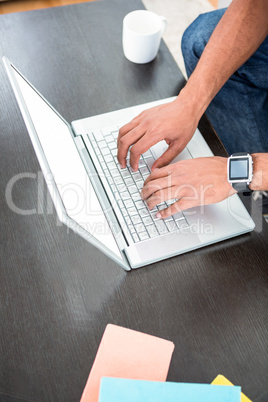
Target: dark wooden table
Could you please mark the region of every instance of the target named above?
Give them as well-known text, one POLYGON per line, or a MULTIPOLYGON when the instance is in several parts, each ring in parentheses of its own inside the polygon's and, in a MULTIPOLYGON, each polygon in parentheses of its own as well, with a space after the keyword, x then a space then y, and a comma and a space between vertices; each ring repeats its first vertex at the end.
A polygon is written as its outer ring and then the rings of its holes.
MULTIPOLYGON (((58 402, 79 401, 106 324, 113 323, 171 340, 176 344, 168 377, 168 381, 209 383, 220 373, 242 387, 244 392, 255 402, 268 401, 267 354, 268 325, 267 314, 268 229, 255 205, 249 202, 249 207, 256 223, 255 232, 128 273, 81 238, 58 224, 33 148, 4 70, 1 64, 0 69, 0 170, 1 195, 0 206, 1 221, 0 314, 1 329, 0 340, 0 401, 53 401, 58 402), (29 175, 15 182, 12 193, 13 205, 6 199, 12 180, 22 173, 29 175), (37 210, 27 215, 17 214, 12 205, 24 210, 37 210)), ((123 15, 142 6, 139 0, 108 0, 85 4, 0 16, 0 54, 8 56, 11 60, 68 121, 177 94, 184 84, 183 78, 166 46, 162 42, 158 59, 147 65, 134 65, 123 57, 121 43, 121 30, 123 15)), ((215 153, 222 154, 224 150, 210 126, 204 120, 201 129, 215 153)))

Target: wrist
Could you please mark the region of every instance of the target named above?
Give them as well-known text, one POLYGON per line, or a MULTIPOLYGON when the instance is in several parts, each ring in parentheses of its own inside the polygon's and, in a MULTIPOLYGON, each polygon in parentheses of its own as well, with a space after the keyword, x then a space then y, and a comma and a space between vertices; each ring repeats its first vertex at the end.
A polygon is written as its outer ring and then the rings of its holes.
POLYGON ((181 91, 177 99, 180 103, 184 105, 187 110, 188 114, 192 116, 196 120, 196 124, 197 124, 206 110, 211 100, 202 84, 195 85, 190 78, 185 87, 181 91))
POLYGON ((268 190, 268 153, 253 153, 255 154, 251 154, 253 161, 253 176, 252 181, 249 186, 251 190, 255 190, 262 191, 268 190))
POLYGON ((196 114, 200 119, 205 112, 207 108, 217 92, 214 86, 218 87, 218 84, 215 79, 212 78, 212 72, 208 69, 203 70, 200 66, 200 63, 198 63, 197 67, 190 77, 185 86, 180 93, 180 97, 186 102, 191 104, 196 114))

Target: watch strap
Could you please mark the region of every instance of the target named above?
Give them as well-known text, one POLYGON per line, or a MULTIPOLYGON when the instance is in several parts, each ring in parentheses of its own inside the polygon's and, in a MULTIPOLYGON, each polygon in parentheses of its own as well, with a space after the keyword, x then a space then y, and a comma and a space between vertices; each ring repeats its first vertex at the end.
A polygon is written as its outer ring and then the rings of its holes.
MULTIPOLYGON (((249 187, 248 183, 246 182, 240 182, 236 183, 232 183, 232 187, 239 193, 242 193, 242 191, 244 195, 250 195, 252 191, 249 187)), ((246 156, 249 154, 246 152, 240 152, 232 154, 232 156, 246 156)))
POLYGON ((244 192, 250 193, 251 191, 247 183, 245 182, 240 182, 238 183, 232 183, 233 188, 239 193, 244 192))

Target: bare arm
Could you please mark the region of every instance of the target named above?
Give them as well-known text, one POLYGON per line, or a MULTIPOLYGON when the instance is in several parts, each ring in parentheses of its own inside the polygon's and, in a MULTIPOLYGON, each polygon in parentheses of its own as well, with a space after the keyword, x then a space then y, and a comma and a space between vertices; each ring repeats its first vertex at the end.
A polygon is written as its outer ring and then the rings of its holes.
POLYGON ((266 37, 268 33, 268 0, 233 0, 215 29, 194 71, 181 95, 183 99, 196 100, 194 106, 200 118, 208 106, 217 93, 233 73, 255 52, 266 37))
POLYGON ((133 169, 137 170, 140 155, 153 145, 161 140, 165 139, 169 146, 168 150, 155 162, 153 168, 165 166, 187 145, 195 130, 202 115, 213 98, 228 79, 256 50, 268 34, 268 0, 233 0, 223 17, 214 31, 195 69, 188 82, 175 101, 169 104, 147 110, 120 129, 118 141, 118 159, 121 165, 125 167, 128 148, 133 145, 130 152, 130 163, 133 169))

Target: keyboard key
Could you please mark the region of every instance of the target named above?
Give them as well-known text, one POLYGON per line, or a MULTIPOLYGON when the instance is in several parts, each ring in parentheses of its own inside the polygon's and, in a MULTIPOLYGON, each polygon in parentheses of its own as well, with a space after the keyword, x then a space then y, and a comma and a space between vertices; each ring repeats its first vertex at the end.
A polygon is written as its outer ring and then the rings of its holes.
POLYGON ((155 226, 156 225, 150 225, 146 227, 148 233, 151 238, 158 236, 158 232, 155 226))
POLYGON ((129 226, 128 224, 128 228, 130 232, 131 234, 132 232, 132 234, 136 232, 134 227, 131 223, 129 226))
POLYGON ((131 185, 133 186, 129 186, 128 189, 131 194, 134 193, 138 192, 137 191, 137 189, 136 185, 131 185))
POLYGON ((171 221, 166 222, 166 225, 169 231, 172 232, 177 230, 177 226, 175 222, 173 220, 171 221))
POLYGON ((105 154, 104 159, 106 163, 111 162, 113 162, 113 158, 111 154, 107 155, 106 156, 105 154))
POLYGON ((132 235, 134 242, 138 242, 139 240, 139 238, 137 234, 135 233, 132 234, 132 235))
POLYGON ((159 211, 167 208, 167 205, 165 203, 161 203, 157 205, 159 206, 158 207, 159 211))
POLYGON ((101 131, 99 130, 97 131, 96 131, 91 135, 94 135, 95 140, 99 143, 100 141, 104 139, 104 138, 101 131))
POLYGON ((140 169, 142 167, 146 166, 146 164, 144 160, 142 159, 139 160, 138 168, 140 169))
POLYGON ((110 133, 112 134, 110 135, 113 135, 113 137, 116 141, 118 137, 118 131, 114 131, 110 133))
POLYGON ((112 142, 114 142, 114 137, 111 135, 107 135, 105 138, 105 139, 107 143, 112 142))
POLYGON ((95 141, 91 141, 91 143, 94 149, 98 148, 97 147, 97 143, 95 141))
POLYGON ((120 194, 119 196, 118 205, 120 208, 120 209, 124 207, 124 204, 120 197, 120 194))
POLYGON ((138 181, 137 180, 136 185, 139 191, 141 191, 143 187, 144 183, 143 181, 138 181))
POLYGON ((120 193, 122 200, 126 200, 126 199, 130 198, 130 194, 126 191, 122 193, 120 193))
POLYGON ((119 169, 121 170, 121 174, 123 178, 130 177, 131 177, 131 175, 128 170, 129 169, 119 169))
POLYGON ((134 185, 134 182, 132 178, 131 177, 127 177, 125 180, 125 184, 128 186, 134 185))
POLYGON ((130 207, 132 208, 128 208, 128 214, 131 216, 136 215, 138 213, 135 207, 130 207))
POLYGON ((101 151, 102 155, 108 155, 110 152, 108 148, 107 147, 105 148, 101 148, 101 151))
POLYGON ((122 184, 118 184, 117 186, 117 190, 121 193, 127 191, 127 188, 125 184, 123 182, 122 184))
POLYGON ((147 216, 142 219, 143 223, 147 226, 151 224, 153 224, 152 218, 149 216, 147 216))
POLYGON ((103 160, 101 163, 102 168, 105 169, 106 168, 106 164, 103 160))
POLYGON ((112 169, 110 172, 111 176, 115 177, 116 176, 120 176, 120 171, 119 173, 118 169, 112 169))
POLYGON ((113 169, 117 168, 116 164, 114 162, 111 162, 107 163, 108 170, 109 168, 110 170, 113 169))
POLYGON ((124 208, 121 209, 121 213, 122 213, 124 217, 128 216, 128 213, 126 209, 124 208))
POLYGON ((115 184, 118 184, 116 185, 123 183, 123 180, 121 176, 122 175, 118 176, 117 176, 113 178, 115 184))
POLYGON ((147 232, 141 232, 140 234, 139 232, 139 237, 141 241, 146 240, 150 237, 149 236, 147 232))
POLYGON ((160 221, 155 222, 157 228, 160 234, 164 234, 168 232, 168 230, 163 220, 158 220, 160 221))
POLYGON ((137 172, 132 175, 132 176, 135 181, 142 180, 142 177, 140 173, 138 172, 137 172))
POLYGON ((149 174, 150 172, 146 166, 142 167, 139 169, 139 171, 142 175, 145 174, 149 174))
POLYGON ((164 219, 164 221, 165 223, 169 221, 174 221, 172 216, 170 216, 164 219))
POLYGON ((176 221, 181 219, 185 219, 185 218, 182 212, 178 212, 174 214, 173 215, 173 219, 176 221))
POLYGON ((136 208, 140 209, 145 207, 145 203, 141 200, 142 201, 137 201, 135 202, 136 208))
POLYGON ((101 148, 106 148, 107 146, 106 142, 103 140, 104 141, 99 141, 98 143, 98 147, 101 148))
POLYGON ((132 222, 129 216, 127 216, 126 215, 125 220, 127 224, 128 225, 132 225, 132 222))
POLYGON ((140 209, 139 212, 139 213, 141 217, 148 216, 149 214, 149 212, 147 208, 142 208, 144 209, 140 209))
POLYGON ((141 201, 140 193, 138 191, 137 193, 133 193, 131 196, 132 200, 136 203, 136 201, 141 201))
POLYGON ((125 207, 128 208, 135 206, 134 205, 133 201, 130 199, 128 199, 124 201, 125 207))
POLYGON ((181 220, 177 220, 176 223, 176 224, 180 230, 184 229, 190 226, 188 224, 186 220, 187 219, 179 219, 181 220))
POLYGON ((152 209, 151 212, 151 216, 154 221, 157 221, 161 218, 157 218, 156 215, 158 211, 158 210, 152 212, 152 209))
POLYGON ((139 223, 135 225, 135 228, 137 232, 138 233, 142 232, 146 230, 144 225, 143 223, 139 223))
POLYGON ((131 217, 131 219, 134 225, 142 222, 140 216, 139 215, 135 215, 131 217))
POLYGON ((148 176, 149 178, 149 174, 144 174, 143 177, 144 182, 147 178, 148 176))

